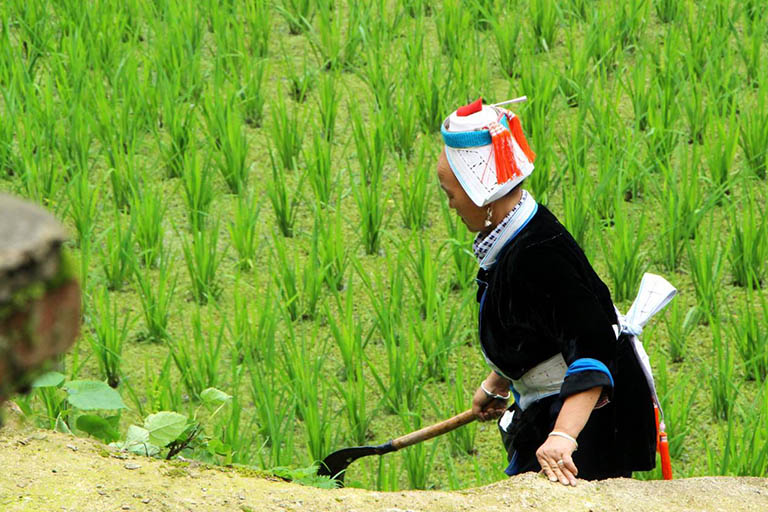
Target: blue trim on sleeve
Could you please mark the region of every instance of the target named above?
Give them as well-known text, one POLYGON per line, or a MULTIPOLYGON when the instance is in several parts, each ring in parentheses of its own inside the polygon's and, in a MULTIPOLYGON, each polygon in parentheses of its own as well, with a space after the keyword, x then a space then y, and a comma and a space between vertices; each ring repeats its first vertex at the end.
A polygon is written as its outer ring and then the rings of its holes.
POLYGON ((515 403, 519 404, 520 402, 520 396, 519 391, 518 393, 510 382, 510 386, 509 388, 513 396, 515 403))
MULTIPOLYGON (((446 146, 459 149, 463 148, 485 146, 492 143, 492 139, 489 130, 478 130, 462 132, 451 132, 447 131, 443 123, 441 126, 441 133, 446 146)), ((508 128, 508 122, 505 115, 501 118, 500 123, 508 128)))
POLYGON ((612 388, 614 385, 614 381, 612 376, 606 365, 597 359, 589 358, 581 358, 574 361, 568 368, 565 375, 566 377, 573 374, 586 371, 599 371, 604 373, 609 377, 612 388))

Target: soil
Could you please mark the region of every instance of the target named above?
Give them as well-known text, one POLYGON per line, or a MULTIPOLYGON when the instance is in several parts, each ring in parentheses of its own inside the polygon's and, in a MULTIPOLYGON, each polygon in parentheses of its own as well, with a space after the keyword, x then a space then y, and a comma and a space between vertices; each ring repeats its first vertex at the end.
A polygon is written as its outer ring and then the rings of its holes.
POLYGON ((624 479, 580 483, 574 488, 552 484, 541 476, 529 473, 484 487, 455 492, 430 491, 376 492, 354 489, 321 490, 265 477, 247 469, 213 467, 191 462, 167 461, 119 454, 92 440, 10 424, 0 430, 0 508, 4 512, 29 511, 234 511, 238 512, 307 510, 312 511, 375 511, 390 512, 538 510, 597 511, 702 511, 752 512, 768 510, 768 478, 709 477, 664 481, 643 481, 624 479))

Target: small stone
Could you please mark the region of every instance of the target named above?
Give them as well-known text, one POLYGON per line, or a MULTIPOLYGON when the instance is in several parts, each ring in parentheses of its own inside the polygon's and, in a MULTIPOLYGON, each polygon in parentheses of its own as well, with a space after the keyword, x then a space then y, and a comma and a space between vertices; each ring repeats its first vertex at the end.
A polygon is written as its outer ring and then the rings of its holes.
POLYGON ((51 469, 52 473, 56 473, 59 471, 56 469, 52 469, 52 471, 51 469))
POLYGON ((142 503, 146 504, 150 503, 151 500, 148 498, 144 498, 142 501, 142 503))
POLYGON ((78 451, 78 447, 74 445, 69 444, 65 446, 74 452, 78 451))
POLYGON ((124 465, 125 469, 132 470, 139 469, 141 466, 139 464, 131 463, 127 463, 124 465))
POLYGON ((124 505, 120 508, 123 510, 130 510, 130 506, 126 505, 124 505))

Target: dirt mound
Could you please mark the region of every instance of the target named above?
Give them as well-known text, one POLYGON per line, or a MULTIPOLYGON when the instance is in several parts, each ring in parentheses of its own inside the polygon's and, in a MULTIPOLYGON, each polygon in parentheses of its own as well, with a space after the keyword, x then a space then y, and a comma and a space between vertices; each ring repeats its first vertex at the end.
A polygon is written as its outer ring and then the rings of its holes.
POLYGON ((322 490, 264 478, 250 471, 119 455, 108 451, 100 443, 52 432, 6 426, 0 432, 0 511, 236 511, 240 512, 304 510, 319 511, 438 511, 565 510, 569 512, 618 510, 671 511, 768 511, 768 479, 750 478, 698 478, 665 482, 645 482, 621 479, 593 483, 582 482, 574 489, 552 484, 535 474, 527 474, 488 486, 459 492, 413 491, 389 493, 352 489, 322 490))

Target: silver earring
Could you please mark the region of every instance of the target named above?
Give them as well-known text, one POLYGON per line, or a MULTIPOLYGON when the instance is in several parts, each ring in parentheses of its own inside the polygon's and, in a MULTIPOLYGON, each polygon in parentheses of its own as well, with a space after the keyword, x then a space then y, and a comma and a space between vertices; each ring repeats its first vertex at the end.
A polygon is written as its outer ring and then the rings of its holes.
POLYGON ((489 206, 486 211, 487 215, 485 220, 484 225, 486 228, 491 226, 492 208, 492 206, 489 206))

